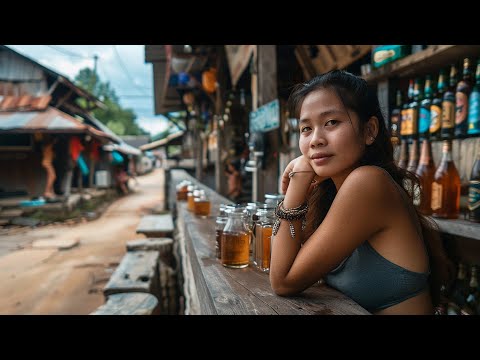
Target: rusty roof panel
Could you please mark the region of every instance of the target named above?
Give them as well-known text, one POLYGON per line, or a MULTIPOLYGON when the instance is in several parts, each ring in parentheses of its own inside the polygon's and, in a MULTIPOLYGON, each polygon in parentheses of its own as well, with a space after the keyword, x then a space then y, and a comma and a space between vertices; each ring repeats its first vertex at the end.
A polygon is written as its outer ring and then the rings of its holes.
POLYGON ((0 111, 25 111, 42 110, 46 109, 51 99, 51 95, 44 95, 35 97, 28 95, 23 95, 21 96, 4 96, 2 101, 0 99, 0 111))

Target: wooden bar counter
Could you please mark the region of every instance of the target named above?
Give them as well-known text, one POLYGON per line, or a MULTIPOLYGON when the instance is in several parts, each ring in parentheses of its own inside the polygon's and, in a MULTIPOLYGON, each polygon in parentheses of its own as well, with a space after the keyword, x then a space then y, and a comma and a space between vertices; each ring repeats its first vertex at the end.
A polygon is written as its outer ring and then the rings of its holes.
POLYGON ((215 256, 215 221, 220 203, 231 204, 232 202, 210 189, 182 170, 171 170, 171 180, 168 186, 168 199, 170 207, 176 216, 176 232, 175 237, 181 261, 183 282, 185 314, 252 315, 365 315, 370 313, 348 297, 324 284, 317 284, 306 290, 298 296, 292 297, 281 297, 276 295, 271 288, 268 274, 262 272, 251 265, 242 269, 225 268, 215 256), (176 192, 175 187, 182 179, 187 179, 204 189, 212 204, 211 215, 207 218, 201 218, 188 211, 185 201, 176 201, 176 192))

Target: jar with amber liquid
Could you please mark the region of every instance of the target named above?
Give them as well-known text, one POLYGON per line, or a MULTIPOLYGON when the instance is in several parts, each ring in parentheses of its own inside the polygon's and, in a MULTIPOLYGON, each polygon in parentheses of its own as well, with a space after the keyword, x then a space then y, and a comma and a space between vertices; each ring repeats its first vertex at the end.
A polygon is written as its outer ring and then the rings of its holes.
POLYGON ((199 196, 194 199, 194 214, 203 218, 207 218, 210 214, 211 208, 211 203, 207 196, 205 195, 204 191, 200 190, 199 196))
POLYGON ((219 214, 216 218, 215 227, 215 252, 216 258, 220 259, 221 257, 221 239, 223 232, 223 231, 228 220, 228 219, 227 211, 229 211, 224 204, 221 204, 219 208, 219 214))
POLYGON ((419 178, 421 190, 420 197, 420 202, 417 206, 420 212, 424 215, 431 215, 433 211, 432 210, 431 205, 432 185, 434 178, 436 168, 433 159, 431 145, 430 141, 428 139, 424 139, 422 143, 422 147, 420 159, 419 164, 416 170, 416 174, 419 178))
POLYGON ((191 185, 190 181, 186 180, 184 180, 177 184, 176 191, 176 195, 177 201, 186 201, 187 199, 188 190, 188 186, 191 185))
POLYGON ((187 196, 187 210, 191 212, 194 212, 194 202, 195 198, 199 196, 199 190, 196 186, 191 188, 187 196))
POLYGON ((259 218, 256 225, 257 235, 255 239, 255 258, 254 263, 257 268, 264 272, 268 272, 270 267, 271 246, 272 230, 275 219, 274 208, 265 208, 260 211, 259 218))
POLYGON ((223 231, 221 238, 221 262, 223 266, 231 268, 243 268, 249 266, 249 260, 250 236, 249 231, 245 224, 245 215, 244 213, 245 207, 238 206, 230 210, 228 214, 228 220, 223 231))
POLYGON ((432 216, 442 218, 454 219, 458 218, 460 211, 460 201, 461 183, 459 175, 452 158, 452 140, 444 140, 443 145, 442 157, 441 162, 436 171, 434 176, 434 180, 432 184, 432 195, 431 206, 433 211, 432 216))

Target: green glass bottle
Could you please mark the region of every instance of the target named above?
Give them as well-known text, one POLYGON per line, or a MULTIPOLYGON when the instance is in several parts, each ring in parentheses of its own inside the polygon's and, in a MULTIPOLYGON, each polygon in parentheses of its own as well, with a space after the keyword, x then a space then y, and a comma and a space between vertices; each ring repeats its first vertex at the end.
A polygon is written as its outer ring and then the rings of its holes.
POLYGON ((430 110, 431 106, 432 98, 431 77, 430 75, 426 75, 424 90, 424 99, 420 103, 419 122, 418 131, 420 140, 427 139, 429 138, 429 132, 431 116, 430 110))

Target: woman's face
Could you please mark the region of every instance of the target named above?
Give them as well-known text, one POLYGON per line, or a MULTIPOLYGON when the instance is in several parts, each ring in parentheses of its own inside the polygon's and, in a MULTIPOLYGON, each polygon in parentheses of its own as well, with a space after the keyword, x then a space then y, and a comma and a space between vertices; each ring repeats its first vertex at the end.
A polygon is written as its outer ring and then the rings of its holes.
POLYGON ((302 153, 308 160, 318 176, 332 178, 343 175, 347 175, 353 170, 365 151, 365 141, 363 137, 363 132, 359 128, 359 119, 356 113, 349 111, 349 115, 341 100, 333 89, 321 89, 308 94, 304 100, 301 108, 299 120, 299 129, 300 133, 299 146, 302 153))

